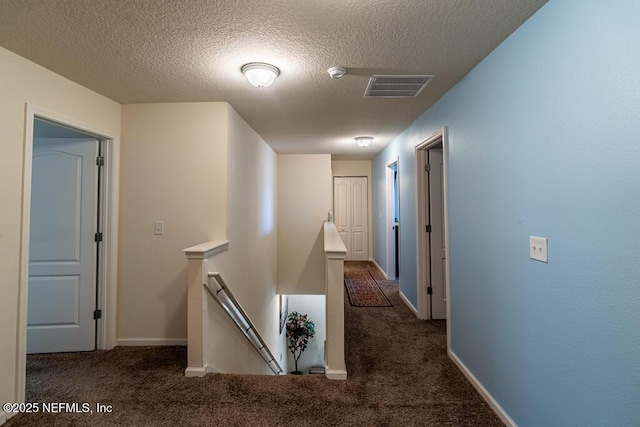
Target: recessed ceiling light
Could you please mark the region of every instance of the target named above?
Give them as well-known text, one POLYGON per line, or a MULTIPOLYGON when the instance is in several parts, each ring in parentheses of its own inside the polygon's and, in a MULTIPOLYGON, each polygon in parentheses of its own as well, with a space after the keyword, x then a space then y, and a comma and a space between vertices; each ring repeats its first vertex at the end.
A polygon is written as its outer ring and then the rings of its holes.
POLYGON ((369 136, 358 136, 360 137, 355 137, 354 139, 358 146, 363 147, 367 147, 371 143, 374 138, 369 136))
POLYGON ((270 86, 274 81, 280 72, 278 68, 272 65, 265 63, 256 63, 249 63, 242 66, 241 70, 249 82, 249 83, 258 88, 265 88, 270 86))

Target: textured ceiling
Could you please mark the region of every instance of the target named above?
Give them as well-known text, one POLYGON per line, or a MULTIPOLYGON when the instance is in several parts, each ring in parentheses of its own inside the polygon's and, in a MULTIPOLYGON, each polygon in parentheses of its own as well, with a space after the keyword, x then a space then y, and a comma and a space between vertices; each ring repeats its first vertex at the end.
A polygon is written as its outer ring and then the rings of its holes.
POLYGON ((538 9, 546 0, 148 0, 1 0, 0 5, 0 45, 78 83, 121 103, 204 101, 228 101, 274 150, 281 153, 331 153, 337 158, 372 158, 538 9), (416 99, 364 99, 363 94, 371 74, 432 74, 436 76, 416 99), (272 87, 260 90, 249 85, 239 70, 243 64, 256 61, 272 63, 282 71, 272 87), (357 147, 352 138, 362 134, 374 136, 375 140, 369 148, 357 147), (339 80, 331 80, 326 70, 333 66, 347 67, 347 75, 339 80))

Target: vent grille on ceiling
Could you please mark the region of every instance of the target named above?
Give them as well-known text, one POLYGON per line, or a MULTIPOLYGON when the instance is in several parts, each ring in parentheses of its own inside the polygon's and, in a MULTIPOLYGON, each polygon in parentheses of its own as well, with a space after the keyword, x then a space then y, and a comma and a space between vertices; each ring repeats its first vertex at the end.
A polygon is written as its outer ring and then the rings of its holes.
POLYGON ((365 98, 415 98, 434 77, 433 75, 372 75, 370 79, 364 95, 365 98))

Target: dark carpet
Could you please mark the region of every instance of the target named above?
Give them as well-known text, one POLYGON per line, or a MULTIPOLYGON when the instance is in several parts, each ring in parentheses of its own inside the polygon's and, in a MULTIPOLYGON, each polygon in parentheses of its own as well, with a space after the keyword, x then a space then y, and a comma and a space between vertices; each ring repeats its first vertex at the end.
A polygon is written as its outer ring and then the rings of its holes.
POLYGON ((345 270, 370 270, 394 306, 382 308, 358 308, 345 304, 346 360, 349 378, 345 381, 331 381, 320 375, 284 376, 226 375, 214 374, 201 378, 186 378, 183 373, 186 366, 186 347, 119 347, 110 351, 29 356, 27 364, 27 401, 42 404, 55 402, 88 404, 93 413, 55 413, 19 414, 7 422, 6 426, 224 426, 499 426, 501 422, 446 355, 446 334, 444 321, 419 321, 400 299, 396 282, 386 281, 367 263, 347 263, 345 270), (113 406, 111 413, 96 413, 96 403, 113 406))

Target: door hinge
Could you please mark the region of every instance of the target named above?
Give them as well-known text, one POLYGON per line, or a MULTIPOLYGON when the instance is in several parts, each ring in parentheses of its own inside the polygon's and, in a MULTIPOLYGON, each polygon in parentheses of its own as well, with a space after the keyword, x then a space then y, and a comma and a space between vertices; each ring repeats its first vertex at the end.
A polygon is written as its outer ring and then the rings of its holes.
POLYGON ((103 156, 100 156, 96 157, 96 166, 104 166, 104 158, 103 156))
POLYGON ((96 232, 94 238, 95 242, 102 242, 103 240, 103 233, 101 232, 96 232))
POLYGON ((432 231, 431 225, 426 225, 426 232, 429 233, 432 231))
POLYGON ((425 164, 425 172, 430 172, 430 164, 426 163, 428 164, 425 164))
POLYGON ((101 319, 102 317, 102 311, 99 309, 95 309, 93 313, 93 319, 96 320, 101 319))
POLYGON ((433 289, 430 285, 427 289, 427 291, 428 295, 432 295, 433 293, 433 289))

